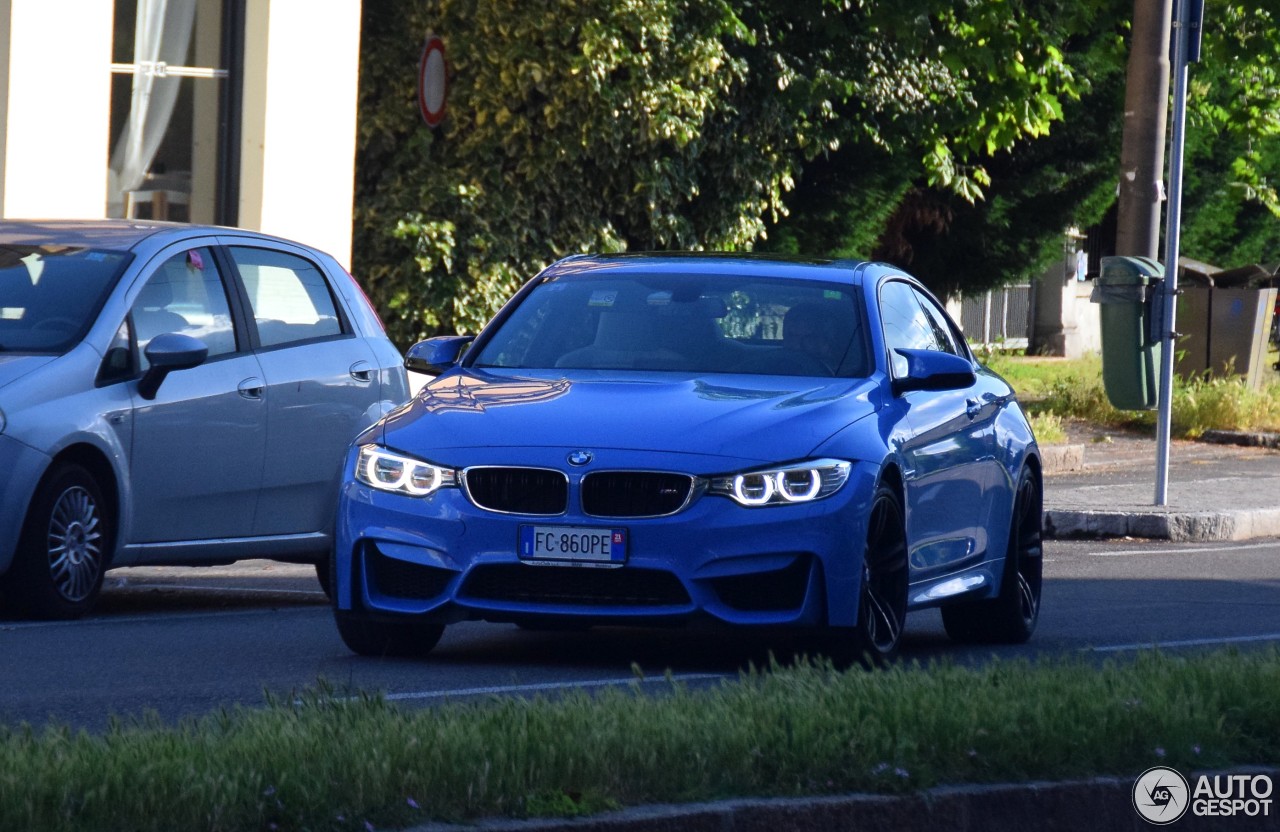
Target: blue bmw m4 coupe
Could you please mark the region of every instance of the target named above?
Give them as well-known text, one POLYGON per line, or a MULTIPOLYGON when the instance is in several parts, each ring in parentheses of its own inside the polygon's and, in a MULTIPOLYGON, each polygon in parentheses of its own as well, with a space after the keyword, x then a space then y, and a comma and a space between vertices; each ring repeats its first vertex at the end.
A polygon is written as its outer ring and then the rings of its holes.
POLYGON ((960 641, 1023 642, 1037 626, 1041 593, 1041 466, 1032 430, 1009 384, 979 364, 941 304, 915 279, 883 263, 689 255, 573 256, 552 265, 526 284, 477 337, 435 337, 409 349, 406 367, 434 376, 413 400, 362 433, 349 450, 339 507, 333 581, 336 624, 345 643, 359 654, 426 654, 450 623, 472 619, 533 625, 668 624, 710 620, 740 627, 801 630, 877 664, 897 656, 907 612, 940 605, 948 634, 960 641))

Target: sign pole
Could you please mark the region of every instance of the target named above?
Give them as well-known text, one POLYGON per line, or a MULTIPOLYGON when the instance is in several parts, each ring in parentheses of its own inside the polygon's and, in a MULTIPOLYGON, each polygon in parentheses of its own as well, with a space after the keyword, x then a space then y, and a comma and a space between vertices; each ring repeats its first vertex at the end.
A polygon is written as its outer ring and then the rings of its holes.
POLYGON ((1175 330, 1183 166, 1188 76, 1188 63, 1199 60, 1200 41, 1203 13, 1203 0, 1177 0, 1177 12, 1173 21, 1175 51, 1173 65, 1174 79, 1173 112, 1169 172, 1169 186, 1166 234, 1165 278, 1162 285, 1163 301, 1158 308, 1163 318, 1161 327, 1162 345, 1158 402, 1155 506, 1168 506, 1168 478, 1171 430, 1173 375, 1177 334, 1175 330))

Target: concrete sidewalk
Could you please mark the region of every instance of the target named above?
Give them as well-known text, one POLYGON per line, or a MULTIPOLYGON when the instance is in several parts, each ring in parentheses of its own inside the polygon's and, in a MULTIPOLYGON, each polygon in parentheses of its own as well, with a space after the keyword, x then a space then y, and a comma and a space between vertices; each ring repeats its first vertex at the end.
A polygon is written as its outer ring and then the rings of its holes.
POLYGON ((1069 443, 1045 449, 1045 532, 1050 538, 1123 536, 1181 541, 1225 541, 1280 536, 1280 436, 1216 432, 1212 441, 1174 441, 1171 446, 1167 506, 1155 506, 1155 477, 1157 450, 1154 436, 1077 425, 1068 427, 1069 443))

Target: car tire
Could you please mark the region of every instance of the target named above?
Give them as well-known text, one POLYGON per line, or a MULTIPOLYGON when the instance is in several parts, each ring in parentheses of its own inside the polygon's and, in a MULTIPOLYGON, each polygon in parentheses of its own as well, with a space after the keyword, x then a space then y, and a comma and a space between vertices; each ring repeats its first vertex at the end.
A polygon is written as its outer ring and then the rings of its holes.
POLYGON ((864 551, 855 642, 861 663, 869 667, 882 667, 897 661, 905 624, 909 575, 909 565, 905 518, 900 498, 893 488, 882 484, 876 488, 868 518, 867 541, 864 551))
POLYGON ((839 669, 859 664, 868 669, 882 668, 893 664, 898 658, 906 618, 909 566, 905 522, 901 499, 893 488, 882 484, 875 491, 868 516, 867 534, 862 563, 856 626, 827 633, 824 652, 839 669))
MULTIPOLYGON (((444 625, 409 621, 398 623, 371 620, 359 610, 341 610, 334 605, 335 624, 344 643, 352 652, 364 656, 420 657, 429 654, 443 636, 444 625)), ((337 587, 336 560, 331 553, 325 564, 328 585, 326 592, 337 587)))
POLYGON ((1028 641, 1036 628, 1040 611, 1042 584, 1042 493, 1039 480, 1029 468, 1024 468, 1019 477, 1014 499, 1010 533, 999 595, 994 600, 956 603, 941 609, 945 630, 952 640, 963 643, 1019 644, 1028 641))
POLYGON ((443 636, 444 625, 412 622, 392 623, 371 620, 362 614, 340 610, 334 610, 335 622, 342 640, 351 651, 363 656, 421 657, 429 654, 443 636))
POLYGON ((10 572, 6 578, 4 595, 12 608, 28 617, 42 619, 74 619, 82 616, 92 608, 99 594, 115 541, 114 521, 96 479, 83 466, 67 463, 56 463, 41 481, 26 518, 10 572))

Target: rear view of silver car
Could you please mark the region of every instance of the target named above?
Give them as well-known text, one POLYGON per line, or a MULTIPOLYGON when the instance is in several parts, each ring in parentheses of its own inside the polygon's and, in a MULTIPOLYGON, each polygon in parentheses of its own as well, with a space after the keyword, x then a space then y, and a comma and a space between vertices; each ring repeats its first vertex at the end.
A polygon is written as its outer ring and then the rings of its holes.
POLYGON ((353 437, 409 396, 403 362, 357 284, 332 257, 303 245, 239 229, 116 221, 0 222, 0 616, 77 617, 92 607, 107 568, 146 564, 205 565, 255 557, 316 564, 322 584, 327 582, 337 484, 346 448, 353 437))

